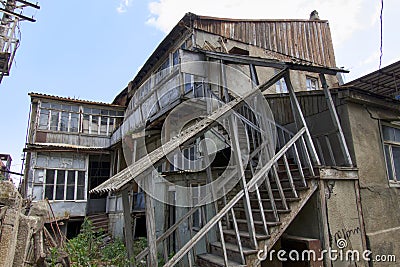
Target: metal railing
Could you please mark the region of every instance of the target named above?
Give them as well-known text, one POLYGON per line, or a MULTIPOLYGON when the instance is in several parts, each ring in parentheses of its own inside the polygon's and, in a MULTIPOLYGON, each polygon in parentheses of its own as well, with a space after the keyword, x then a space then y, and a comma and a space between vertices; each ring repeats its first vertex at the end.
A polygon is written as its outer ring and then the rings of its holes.
MULTIPOLYGON (((210 220, 193 236, 191 240, 184 245, 164 266, 175 266, 184 256, 188 254, 199 241, 206 236, 208 232, 212 230, 214 226, 218 225, 220 237, 220 241, 223 245, 225 242, 223 233, 222 222, 223 218, 229 213, 231 213, 233 220, 233 226, 237 240, 238 248, 244 262, 244 254, 239 232, 238 225, 235 214, 234 207, 241 199, 245 198, 245 194, 246 190, 255 190, 259 204, 260 214, 264 214, 264 212, 258 184, 261 182, 265 181, 265 185, 270 194, 270 200, 273 212, 279 219, 276 203, 274 199, 270 182, 271 176, 268 176, 269 171, 275 167, 279 160, 283 160, 285 163, 285 171, 290 174, 291 170, 286 161, 288 151, 305 135, 305 128, 303 127, 300 131, 293 136, 283 147, 281 150, 272 157, 270 161, 257 171, 254 172, 254 175, 244 188, 239 191, 214 217, 210 220)), ((280 197, 282 202, 286 204, 286 198, 281 187, 279 190, 280 197)), ((291 185, 292 190, 296 192, 292 176, 288 174, 288 180, 291 185)), ((268 234, 268 226, 265 219, 263 219, 266 234, 268 234)), ((225 249, 224 256, 225 265, 228 266, 228 260, 225 249)), ((279 177, 275 177, 275 182, 279 185, 279 177)), ((307 184, 304 176, 302 179, 304 184, 307 184)), ((250 235, 256 235, 255 229, 250 235)), ((287 205, 285 205, 287 210, 287 205)))

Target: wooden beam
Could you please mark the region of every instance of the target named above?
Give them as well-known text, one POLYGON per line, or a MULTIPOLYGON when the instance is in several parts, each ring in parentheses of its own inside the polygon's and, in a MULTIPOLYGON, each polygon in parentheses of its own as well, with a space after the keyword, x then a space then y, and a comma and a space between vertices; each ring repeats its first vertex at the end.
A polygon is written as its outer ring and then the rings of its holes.
MULTIPOLYGON (((149 253, 147 259, 147 266, 151 267, 156 266, 158 266, 157 252, 156 237, 155 222, 154 201, 152 197, 146 192, 144 192, 145 196, 146 219, 147 238, 147 242, 149 250, 149 253)), ((148 183, 148 188, 152 188, 154 180, 153 179, 153 175, 149 175, 146 180, 147 185, 148 183)))
MULTIPOLYGON (((128 193, 129 191, 130 190, 126 189, 122 191, 123 216, 124 218, 124 225, 125 243, 127 250, 129 260, 130 259, 134 258, 133 243, 132 220, 131 213, 131 202, 130 204, 128 193)), ((132 263, 130 263, 130 267, 134 267, 132 263)))

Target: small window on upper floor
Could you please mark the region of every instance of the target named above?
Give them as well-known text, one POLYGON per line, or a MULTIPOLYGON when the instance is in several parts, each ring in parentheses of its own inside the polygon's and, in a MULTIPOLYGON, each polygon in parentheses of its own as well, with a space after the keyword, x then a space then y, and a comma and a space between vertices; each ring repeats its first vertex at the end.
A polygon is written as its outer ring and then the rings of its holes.
POLYGON ((306 77, 306 87, 307 91, 318 90, 319 88, 318 83, 318 79, 313 77, 307 76, 306 77))
POLYGON ((382 125, 382 134, 384 146, 384 151, 387 170, 387 174, 390 184, 400 186, 400 128, 393 127, 386 125, 382 125))

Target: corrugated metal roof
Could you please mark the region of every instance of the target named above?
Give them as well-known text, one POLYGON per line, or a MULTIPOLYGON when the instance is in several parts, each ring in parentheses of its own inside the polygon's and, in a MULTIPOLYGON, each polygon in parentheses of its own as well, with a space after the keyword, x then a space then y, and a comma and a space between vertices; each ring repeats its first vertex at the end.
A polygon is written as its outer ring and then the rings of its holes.
POLYGON ((125 108, 125 106, 117 105, 108 103, 92 101, 77 99, 68 97, 64 97, 51 95, 39 93, 30 92, 32 93, 27 94, 33 98, 37 98, 53 100, 61 101, 65 101, 77 103, 86 104, 97 105, 113 107, 118 108, 125 108))
POLYGON ((386 96, 392 97, 396 97, 400 96, 400 60, 394 63, 379 70, 373 72, 342 85, 342 87, 354 87, 374 93, 386 96))
POLYGON ((194 28, 219 35, 224 37, 242 42, 303 60, 309 61, 322 66, 332 67, 336 67, 334 53, 328 20, 285 20, 281 19, 267 20, 226 19, 201 16, 194 15, 193 26, 194 28))

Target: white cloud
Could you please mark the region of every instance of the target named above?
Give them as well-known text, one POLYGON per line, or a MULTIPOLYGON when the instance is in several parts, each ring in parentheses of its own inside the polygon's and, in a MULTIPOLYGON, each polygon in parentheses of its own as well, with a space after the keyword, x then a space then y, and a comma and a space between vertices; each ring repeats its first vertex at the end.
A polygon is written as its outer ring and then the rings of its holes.
POLYGON ((131 5, 132 1, 133 0, 121 0, 118 7, 116 9, 118 13, 122 13, 126 12, 129 6, 131 5))
POLYGON ((261 0, 251 0, 247 1, 237 0, 208 0, 198 1, 188 0, 184 1, 178 0, 158 0, 149 3, 149 7, 150 15, 147 23, 156 27, 164 32, 169 32, 183 16, 187 12, 191 12, 196 14, 221 17, 265 19, 276 19, 280 18, 287 19, 293 18, 304 19, 308 19, 311 11, 317 10, 321 19, 329 19, 333 40, 336 47, 352 36, 355 31, 371 26, 371 17, 365 15, 362 8, 369 0, 301 0, 297 1, 287 0, 280 0, 276 2, 261 0))

